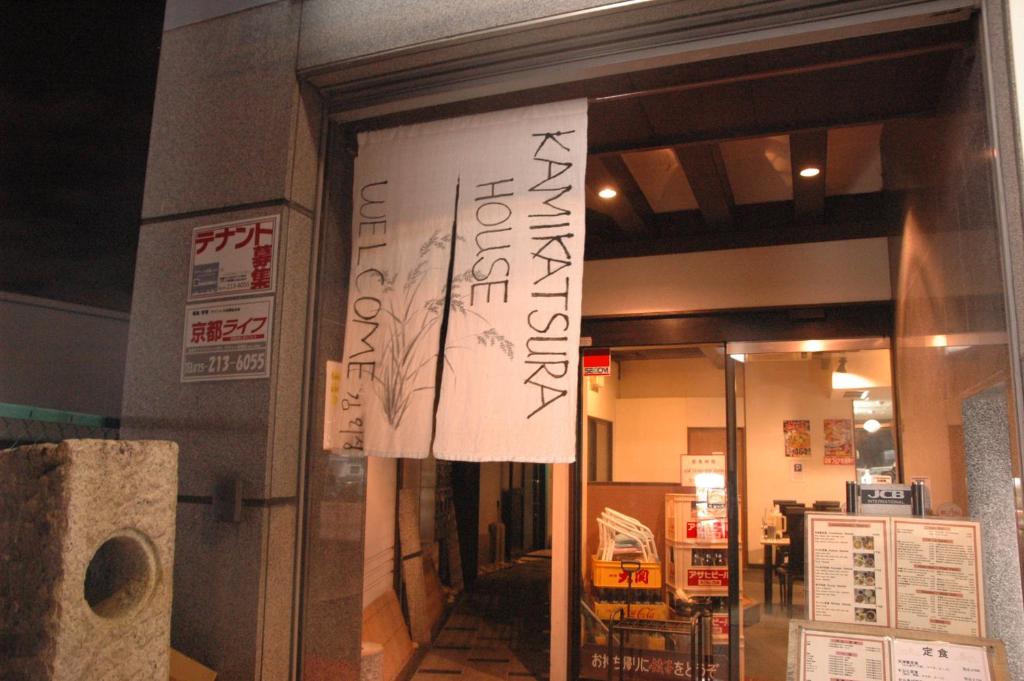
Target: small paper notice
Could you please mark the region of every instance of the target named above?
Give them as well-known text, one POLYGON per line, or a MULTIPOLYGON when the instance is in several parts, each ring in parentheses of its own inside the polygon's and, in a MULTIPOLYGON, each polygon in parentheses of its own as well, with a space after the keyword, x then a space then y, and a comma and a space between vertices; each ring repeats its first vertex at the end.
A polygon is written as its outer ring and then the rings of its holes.
POLYGON ((894 674, 894 681, 992 681, 985 648, 978 646, 966 646, 937 641, 932 642, 901 639, 894 639, 892 647, 894 674))

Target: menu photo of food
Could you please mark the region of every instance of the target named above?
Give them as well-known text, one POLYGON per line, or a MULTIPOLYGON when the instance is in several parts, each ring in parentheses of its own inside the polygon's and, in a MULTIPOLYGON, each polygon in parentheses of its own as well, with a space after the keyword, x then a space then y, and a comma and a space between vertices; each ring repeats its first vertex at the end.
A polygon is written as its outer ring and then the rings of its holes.
POLYGON ((785 444, 785 455, 788 457, 802 457, 811 455, 810 420, 784 420, 783 425, 785 444))

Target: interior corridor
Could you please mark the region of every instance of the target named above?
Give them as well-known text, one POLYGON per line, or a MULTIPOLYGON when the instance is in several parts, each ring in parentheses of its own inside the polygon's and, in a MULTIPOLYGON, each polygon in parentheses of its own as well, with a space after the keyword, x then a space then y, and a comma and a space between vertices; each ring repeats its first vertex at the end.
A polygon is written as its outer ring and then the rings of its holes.
POLYGON ((479 576, 474 585, 461 596, 431 647, 421 659, 412 677, 413 681, 441 681, 448 679, 491 681, 497 680, 524 681, 549 679, 549 629, 551 562, 550 551, 535 551, 516 560, 513 564, 479 576))

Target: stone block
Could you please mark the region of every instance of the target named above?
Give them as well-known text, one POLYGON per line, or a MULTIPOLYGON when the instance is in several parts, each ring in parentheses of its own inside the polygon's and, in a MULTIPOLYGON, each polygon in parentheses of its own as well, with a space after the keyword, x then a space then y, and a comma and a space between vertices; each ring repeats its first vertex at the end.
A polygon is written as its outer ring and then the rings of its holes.
POLYGON ((68 440, 61 443, 21 447, 0 452, 0 679, 7 681, 167 681, 169 674, 170 617, 177 485, 177 445, 171 442, 149 441, 68 440))

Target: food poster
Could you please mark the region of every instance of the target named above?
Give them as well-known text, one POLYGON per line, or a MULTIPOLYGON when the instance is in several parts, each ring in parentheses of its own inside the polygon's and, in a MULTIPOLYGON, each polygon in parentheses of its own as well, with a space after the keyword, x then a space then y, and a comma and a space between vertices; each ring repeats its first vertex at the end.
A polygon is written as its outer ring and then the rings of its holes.
POLYGON ((894 638, 892 644, 892 652, 894 675, 894 681, 990 681, 992 677, 988 662, 986 647, 954 644, 941 641, 922 641, 894 638))
POLYGON ((885 637, 803 630, 801 635, 799 681, 831 681, 852 679, 868 681, 889 681, 890 653, 885 637))
POLYGON ((890 557, 889 525, 887 519, 863 518, 856 519, 828 514, 807 514, 807 565, 808 618, 812 620, 873 625, 892 626, 889 561, 890 557))
POLYGON ((907 628, 981 637, 985 636, 983 586, 980 549, 979 525, 973 522, 932 519, 894 519, 893 528, 895 551, 894 577, 895 581, 896 627, 907 628))
POLYGON ((785 455, 788 457, 803 457, 811 455, 810 420, 783 420, 783 427, 785 442, 785 455))
POLYGON ((851 419, 824 419, 824 465, 854 465, 854 458, 853 423, 851 419))

